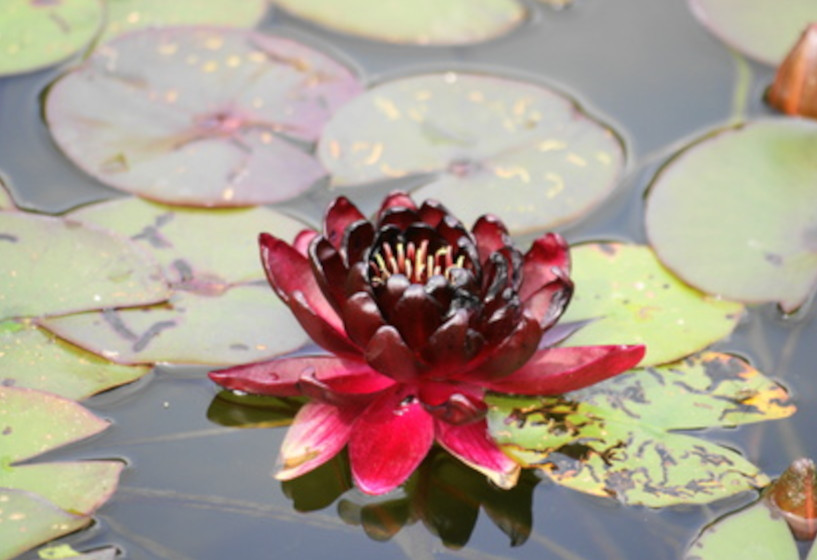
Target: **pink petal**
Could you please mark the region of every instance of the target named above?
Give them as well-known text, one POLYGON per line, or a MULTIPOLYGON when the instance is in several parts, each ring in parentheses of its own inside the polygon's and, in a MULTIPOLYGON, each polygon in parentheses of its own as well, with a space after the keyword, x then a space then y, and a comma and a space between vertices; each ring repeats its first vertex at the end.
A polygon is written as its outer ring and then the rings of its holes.
POLYGON ((302 255, 306 257, 308 254, 308 249, 311 242, 318 234, 317 230, 305 229, 298 233, 292 243, 293 248, 302 255))
POLYGON ((553 269, 561 271, 565 277, 569 277, 570 269, 570 259, 568 246, 564 238, 555 233, 548 233, 534 241, 529 251, 525 254, 523 270, 523 281, 520 291, 520 298, 524 301, 543 286, 556 278, 556 274, 553 269))
POLYGON ((407 346, 398 332, 393 326, 385 325, 379 329, 371 339, 365 351, 365 359, 373 369, 400 382, 413 382, 428 369, 418 361, 413 351, 407 346))
POLYGON ((275 477, 280 480, 289 480, 311 471, 329 460, 342 450, 347 443, 355 420, 362 410, 358 407, 339 408, 328 404, 310 402, 304 405, 297 413, 281 445, 278 461, 280 467, 275 477))
POLYGON ((324 219, 324 236, 336 249, 340 248, 344 235, 345 230, 353 223, 361 220, 365 220, 365 217, 358 209, 348 198, 342 196, 335 199, 328 207, 324 219))
POLYGON ((494 215, 482 215, 475 223, 472 229, 472 232, 477 242, 479 254, 480 262, 484 264, 492 253, 500 250, 504 247, 510 244, 510 238, 507 230, 502 221, 494 215))
POLYGON ((359 417, 350 436, 349 455, 353 479, 358 487, 367 494, 382 494, 392 490, 404 482, 424 459, 434 441, 434 425, 432 417, 425 411, 420 402, 411 392, 409 388, 387 392, 371 404, 359 417))
POLYGON ((448 451, 472 468, 484 474, 499 487, 505 489, 513 488, 516 484, 521 470, 520 466, 502 452, 488 434, 488 428, 485 419, 468 424, 460 425, 452 425, 439 421, 435 423, 437 441, 448 451))
POLYGON ((403 207, 416 210, 416 206, 414 202, 406 193, 400 191, 396 191, 391 193, 384 199, 378 212, 378 220, 388 209, 398 207, 403 207))
POLYGON ((486 380, 484 387, 489 390, 506 393, 529 395, 555 395, 577 390, 604 380, 635 367, 643 357, 646 349, 641 345, 631 346, 612 345, 608 346, 566 347, 551 348, 539 351, 522 368, 507 376, 499 379, 486 380))

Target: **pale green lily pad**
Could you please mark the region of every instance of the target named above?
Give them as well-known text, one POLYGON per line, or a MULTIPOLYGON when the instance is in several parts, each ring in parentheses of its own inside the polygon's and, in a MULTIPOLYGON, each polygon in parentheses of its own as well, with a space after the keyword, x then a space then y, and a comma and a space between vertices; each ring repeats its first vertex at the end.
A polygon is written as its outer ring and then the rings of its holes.
POLYGON ((624 161, 623 147, 615 132, 580 111, 572 100, 539 85, 487 75, 449 72, 403 78, 380 84, 344 106, 327 125, 318 147, 319 158, 332 175, 332 186, 351 186, 391 178, 430 173, 437 177, 414 192, 415 199, 436 198, 467 224, 488 211, 499 215, 513 233, 554 226, 580 217, 598 205, 617 185, 624 161))
POLYGON ((107 0, 107 24, 101 41, 107 41, 114 37, 134 30, 152 27, 182 25, 206 24, 233 27, 254 27, 268 10, 268 0, 208 0, 204 3, 200 0, 107 0))
POLYGON ((817 21, 817 4, 812 0, 787 0, 783 2, 776 0, 689 0, 690 7, 701 23, 728 45, 761 62, 775 66, 779 64, 809 24, 817 21))
POLYGON ((0 376, 0 385, 31 388, 79 400, 116 386, 131 382, 149 373, 150 368, 139 366, 124 366, 112 363, 96 355, 58 339, 50 333, 33 325, 13 322, 0 323, 0 354, 3 366, 0 376))
POLYGON ((16 205, 7 186, 3 180, 1 175, 0 177, 0 211, 10 211, 16 209, 16 205))
POLYGON ((75 558, 81 560, 115 560, 118 555, 118 549, 113 546, 107 546, 102 548, 98 548, 87 552, 79 552, 75 550, 68 544, 62 544, 54 546, 50 546, 37 550, 38 557, 42 560, 61 560, 69 558, 75 558))
POLYGON ((390 0, 274 0, 275 4, 295 15, 337 31, 382 41, 424 45, 453 45, 480 42, 502 35, 522 23, 527 15, 524 7, 514 0, 413 0, 409 2, 390 0))
POLYGON ((69 217, 87 223, 91 223, 117 232, 140 244, 161 263, 165 276, 177 288, 205 293, 224 290, 231 284, 265 279, 265 275, 259 259, 258 236, 260 232, 267 232, 286 240, 292 239, 307 225, 268 208, 206 210, 162 205, 135 198, 126 198, 83 207, 71 213, 69 217))
POLYGON ((282 303, 267 284, 234 286, 218 296, 179 292, 174 295, 169 305, 140 309, 111 310, 49 318, 42 321, 43 326, 69 341, 118 363, 152 363, 163 362, 220 365, 239 364, 263 359, 296 349, 308 342, 308 338, 286 305, 282 303))
POLYGON ((817 288, 817 135, 817 122, 797 119, 755 121, 708 136, 679 154, 657 176, 648 194, 645 219, 648 238, 662 262, 687 282, 706 292, 749 303, 776 302, 787 312, 798 308, 817 288))
MULTIPOLYGON (((800 556, 796 544, 787 524, 784 519, 772 513, 762 500, 749 507, 721 518, 705 528, 690 546, 683 560, 799 560, 800 556)), ((808 558, 812 558, 815 547, 808 558)))
POLYGON ((0 4, 0 76, 27 72, 51 66, 74 54, 91 41, 101 27, 103 16, 103 8, 101 0, 3 0, 0 4))
POLYGON ((170 293, 158 265, 135 244, 100 228, 83 225, 73 220, 35 215, 18 212, 0 211, 0 262, 4 263, 0 276, 0 319, 63 313, 107 307, 145 305, 165 300, 170 293))
POLYGON ((606 344, 644 344, 648 349, 640 365, 647 366, 674 361, 694 353, 731 334, 744 310, 742 304, 712 298, 682 283, 661 265, 649 247, 616 243, 575 245, 571 250, 573 265, 572 278, 577 289, 561 321, 568 322, 596 319, 570 336, 563 345, 576 346, 606 344))
POLYGON ((243 206, 264 204, 293 198, 326 174, 314 157, 289 139, 313 143, 332 112, 363 89, 353 72, 327 56, 295 41, 240 29, 208 27, 173 27, 135 31, 104 44, 82 65, 56 82, 50 89, 45 104, 46 121, 57 144, 71 160, 89 174, 112 187, 166 203, 193 206, 243 206))
POLYGON ((629 372, 586 389, 558 397, 527 398, 503 396, 490 396, 489 431, 506 453, 524 465, 539 468, 557 483, 593 495, 614 497, 624 503, 660 507, 684 503, 705 503, 767 484, 768 478, 736 451, 700 438, 678 433, 672 430, 730 426, 785 417, 794 413, 795 409, 784 389, 737 358, 721 354, 707 353, 679 363, 629 372))

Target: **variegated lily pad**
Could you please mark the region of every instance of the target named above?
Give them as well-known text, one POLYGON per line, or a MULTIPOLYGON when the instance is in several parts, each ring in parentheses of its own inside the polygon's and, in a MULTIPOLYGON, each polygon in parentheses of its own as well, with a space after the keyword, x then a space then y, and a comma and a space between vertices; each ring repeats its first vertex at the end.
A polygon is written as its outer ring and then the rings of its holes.
POLYGON ((315 50, 290 40, 237 29, 180 27, 134 32, 105 44, 84 64, 54 84, 46 101, 46 117, 54 139, 67 156, 84 170, 110 186, 166 203, 200 206, 247 206, 284 200, 301 193, 326 173, 312 156, 282 137, 309 142, 316 140, 328 116, 362 88, 348 69, 315 50))
POLYGON ((774 0, 688 0, 693 13, 709 30, 730 46, 759 61, 776 66, 782 61, 786 54, 794 45, 800 35, 810 23, 817 21, 817 4, 811 0, 788 0, 781 2, 774 0))
POLYGON ((126 198, 80 208, 70 214, 72 218, 104 227, 127 236, 153 254, 163 267, 165 276, 177 288, 204 293, 217 293, 236 283, 264 280, 265 276, 260 263, 257 239, 260 232, 268 232, 283 239, 293 239, 298 232, 308 226, 299 221, 267 208, 206 210, 162 205, 135 198, 126 198))
POLYGON ((778 302, 785 311, 797 309, 817 287, 817 123, 808 120, 782 119, 754 122, 708 136, 679 154, 657 176, 649 192, 645 218, 648 237, 661 261, 687 282, 706 292, 745 302, 778 302))
POLYGON ((150 372, 147 367, 117 365, 61 340, 44 330, 32 325, 13 322, 0 323, 0 385, 32 388, 79 400, 113 387, 134 381, 150 372))
POLYGON ((168 288, 157 263, 132 242, 100 228, 83 225, 73 220, 48 217, 13 211, 0 211, 0 261, 3 265, 0 275, 0 319, 63 313, 107 307, 143 305, 165 300, 169 296, 168 288))
POLYGON ((729 335, 735 327, 743 311, 742 304, 709 297, 681 282, 661 265, 649 247, 614 243, 577 245, 571 251, 573 266, 572 276, 577 288, 562 320, 568 322, 595 319, 570 336, 563 345, 575 346, 605 344, 644 344, 648 349, 641 366, 653 365, 673 361, 698 351, 729 335))
POLYGON ((200 0, 174 0, 170 2, 163 0, 107 0, 107 25, 101 41, 107 41, 114 37, 134 30, 152 27, 182 25, 206 24, 235 27, 254 27, 268 10, 268 0, 208 0, 204 3, 200 0))
POLYGON ((398 0, 273 0, 277 5, 298 16, 335 30, 381 41, 426 45, 446 45, 465 44, 484 41, 504 34, 521 23, 526 15, 524 7, 514 0, 414 0, 410 2, 402 2, 398 0))
POLYGON ((31 71, 47 67, 71 56, 90 42, 101 26, 103 17, 102 0, 3 0, 0 4, 0 76, 31 71))
POLYGON ((216 297, 180 291, 174 295, 169 305, 140 309, 111 310, 44 319, 41 324, 65 339, 116 362, 126 364, 163 362, 226 365, 255 361, 293 350, 308 342, 308 338, 288 309, 265 283, 237 286, 216 297))
POLYGON ((489 211, 500 216, 512 232, 550 227, 577 218, 592 209, 612 191, 619 177, 624 159, 622 144, 613 131, 581 112, 574 102, 542 86, 493 76, 450 72, 404 78, 378 85, 342 108, 328 124, 319 144, 319 158, 332 175, 332 185, 345 186, 416 174, 435 173, 435 180, 414 192, 417 199, 437 198, 466 223, 489 211))

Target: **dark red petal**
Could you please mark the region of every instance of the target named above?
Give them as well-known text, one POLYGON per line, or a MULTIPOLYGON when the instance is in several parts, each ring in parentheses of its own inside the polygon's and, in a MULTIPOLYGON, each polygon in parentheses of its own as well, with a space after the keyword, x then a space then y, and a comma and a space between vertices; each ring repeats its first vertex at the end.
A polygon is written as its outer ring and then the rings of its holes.
POLYGON ((363 412, 355 423, 349 439, 349 458, 354 482, 359 489, 368 494, 382 494, 393 490, 407 479, 423 460, 434 442, 434 425, 432 417, 425 411, 420 402, 406 387, 399 391, 389 391, 375 401, 363 412))
POLYGON ((499 392, 529 395, 554 395, 576 390, 599 382, 635 367, 644 356, 645 347, 641 345, 630 346, 618 345, 608 346, 568 347, 551 348, 539 351, 521 368, 508 376, 498 379, 487 380, 484 385, 488 389, 499 392))
POLYGON ((329 352, 340 355, 353 357, 360 356, 361 350, 346 336, 345 332, 340 332, 324 320, 322 316, 317 315, 307 303, 301 292, 294 292, 288 304, 293 314, 303 328, 313 341, 329 352))
POLYGON ((350 339, 363 348, 367 346, 369 341, 376 331, 385 324, 377 304, 368 292, 357 292, 344 302, 342 313, 346 332, 350 339))
POLYGON ((373 369, 400 382, 413 382, 428 369, 418 361, 413 351, 407 346, 398 332, 393 326, 387 325, 380 328, 371 339, 365 351, 365 359, 373 369))
POLYGON ((311 402, 304 405, 297 413, 281 445, 278 461, 280 468, 275 477, 281 480, 290 480, 310 471, 331 459, 345 447, 349 439, 355 419, 363 409, 359 407, 340 408, 322 403, 311 402))
POLYGON ((500 488, 509 489, 515 486, 521 469, 519 465, 503 453, 489 436, 486 420, 461 425, 453 425, 438 421, 435 424, 437 441, 449 452, 474 469, 484 474, 500 488))
POLYGON ((418 211, 418 215, 423 222, 434 228, 449 214, 448 210, 440 203, 435 200, 425 200, 418 211))
POLYGON ((415 209, 402 207, 393 207, 381 212, 379 219, 379 227, 390 225, 394 226, 401 230, 405 230, 411 225, 419 221, 420 219, 415 209))
POLYGON ((310 229, 305 229, 298 233, 293 241, 292 246, 296 251, 304 256, 308 255, 309 246, 313 239, 318 236, 318 232, 310 229))
POLYGON ((442 322, 442 315, 446 310, 440 307, 436 300, 426 293, 424 286, 417 284, 411 284, 403 293, 402 297, 398 300, 390 314, 390 323, 397 329, 408 346, 416 352, 420 352, 428 343, 429 338, 442 322))
MULTIPOLYGON (((461 240, 465 240, 471 245, 475 246, 475 242, 471 234, 460 221, 448 213, 440 222, 435 229, 438 233, 447 243, 453 247, 461 247, 461 240)), ((478 254, 475 250, 474 255, 474 261, 478 260, 478 254)))
POLYGON ((569 278, 563 277, 555 280, 545 285, 539 290, 531 295, 524 303, 525 309, 538 320, 540 325, 543 330, 550 328, 557 321, 564 311, 570 301, 573 291, 573 283, 569 278))
POLYGON ((501 250, 502 248, 511 244, 510 236, 503 222, 495 216, 490 215, 484 215, 477 219, 472 229, 472 233, 476 240, 479 254, 480 261, 483 265, 492 253, 501 250))
POLYGON ((484 418, 487 411, 487 406, 484 401, 484 390, 477 387, 472 387, 462 384, 456 384, 428 381, 421 384, 419 397, 428 412, 441 421, 456 425, 473 422, 484 418))
POLYGON ((315 401, 342 407, 368 404, 379 393, 395 385, 393 380, 376 372, 370 370, 363 373, 352 373, 339 377, 324 380, 314 371, 307 372, 300 377, 297 385, 301 395, 308 397, 315 401))
POLYGON ((383 201, 379 210, 377 218, 379 223, 380 218, 387 209, 398 207, 402 207, 416 210, 416 206, 414 202, 405 192, 396 191, 389 194, 383 201))
POLYGON ((371 288, 369 284, 368 273, 368 263, 362 262, 357 262, 350 268, 344 283, 345 292, 347 297, 359 292, 369 292, 371 288))
POLYGON ((365 259, 367 252, 372 245, 375 237, 375 232, 374 227, 369 221, 360 221, 352 224, 346 230, 341 245, 341 253, 345 260, 347 267, 351 267, 355 264, 365 259))
POLYGON ((520 297, 524 301, 543 286, 555 279, 560 270, 563 276, 569 277, 570 269, 570 261, 568 245, 562 237, 555 233, 548 233, 534 241, 530 249, 525 255, 523 269, 523 278, 520 290, 520 297))
POLYGON ((321 236, 315 238, 309 246, 309 256, 312 267, 312 271, 321 290, 336 312, 340 312, 346 297, 345 286, 348 270, 340 253, 326 238, 321 236))
POLYGON ((458 378, 468 378, 487 379, 505 376, 522 367, 531 357, 536 352, 542 332, 537 320, 525 312, 513 332, 504 340, 493 348, 483 350, 484 356, 477 357, 472 367, 473 371, 466 374, 459 374, 458 378))
POLYGON ((396 303, 401 299, 404 293, 411 285, 410 281, 402 274, 389 276, 384 286, 378 287, 375 291, 375 298, 383 316, 388 323, 391 320, 396 303))
POLYGON ((355 205, 345 197, 342 196, 335 199, 328 207, 324 219, 324 237, 337 249, 341 248, 341 243, 344 237, 345 230, 353 223, 361 220, 365 220, 365 216, 361 213, 355 205))
POLYGON ((470 313, 467 309, 459 309, 429 337, 428 344, 423 354, 427 361, 434 368, 433 377, 440 373, 449 373, 458 369, 477 355, 484 341, 477 333, 469 329, 470 313))

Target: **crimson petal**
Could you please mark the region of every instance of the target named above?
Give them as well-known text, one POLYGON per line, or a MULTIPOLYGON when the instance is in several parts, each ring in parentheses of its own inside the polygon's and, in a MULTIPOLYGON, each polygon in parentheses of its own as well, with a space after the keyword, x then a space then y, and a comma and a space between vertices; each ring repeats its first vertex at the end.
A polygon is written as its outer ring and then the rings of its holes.
POLYGON ((324 236, 336 249, 340 249, 345 230, 353 223, 361 220, 365 220, 365 217, 353 203, 347 198, 342 196, 336 198, 329 206, 325 214, 324 223, 324 236))
MULTIPOLYGON (((471 371, 466 375, 480 379, 491 379, 507 375, 521 368, 531 357, 536 352, 542 332, 537 320, 527 313, 523 313, 519 323, 511 334, 504 340, 489 351, 485 351, 485 356, 478 358, 471 371)), ((461 373, 456 377, 462 377, 461 373)))
POLYGON ((316 314, 309 306, 301 292, 294 292, 291 299, 288 303, 293 315, 313 341, 327 351, 343 356, 354 357, 360 356, 361 350, 343 334, 331 326, 321 317, 316 314))
POLYGON ((299 253, 304 256, 308 256, 308 252, 310 244, 314 238, 318 236, 318 232, 310 229, 305 229, 298 233, 292 243, 292 247, 299 253))
POLYGON ((571 298, 573 291, 573 283, 568 277, 559 277, 532 294, 524 303, 525 309, 538 320, 541 328, 546 330, 555 324, 566 308, 571 298))
POLYGON ((458 369, 475 356, 482 347, 483 339, 478 333, 469 329, 471 313, 465 309, 459 309, 429 337, 428 345, 423 354, 429 363, 434 365, 435 370, 449 375, 452 369, 458 369))
POLYGON ((348 274, 348 270, 339 251, 324 237, 316 237, 310 245, 309 254, 313 272, 318 285, 334 309, 340 313, 346 295, 344 282, 348 274))
POLYGON ((491 215, 482 215, 475 223, 472 229, 472 232, 477 242, 479 254, 480 262, 484 265, 492 253, 500 250, 504 247, 510 245, 510 239, 509 234, 503 222, 495 216, 491 215))
POLYGON ((503 378, 484 380, 485 389, 506 393, 529 395, 555 395, 577 390, 604 380, 635 367, 643 357, 645 352, 645 346, 608 345, 610 346, 569 347, 550 348, 539 351, 520 369, 503 378))
POLYGON ((484 474, 500 488, 509 489, 515 486, 521 470, 520 466, 502 452, 488 434, 488 428, 485 419, 468 424, 453 425, 442 422, 436 422, 436 439, 445 449, 476 470, 484 474))
POLYGON ((434 228, 441 222, 448 213, 447 209, 442 204, 435 200, 425 200, 418 211, 418 215, 422 221, 434 228))
POLYGON ((549 233, 535 240, 525 255, 523 269, 523 280, 520 290, 520 297, 524 301, 543 286, 556 278, 559 270, 565 277, 569 276, 570 268, 570 262, 569 251, 567 243, 561 235, 554 233, 549 233))
POLYGON ((371 339, 365 351, 365 359, 373 369, 398 381, 410 383, 414 381, 428 369, 418 361, 414 353, 405 343, 397 330, 392 325, 385 325, 379 329, 371 339))
POLYGON ((379 308, 370 293, 361 291, 353 294, 343 305, 343 316, 346 333, 358 346, 365 348, 376 331, 385 324, 379 308))
POLYGON ((379 224, 380 217, 390 208, 402 207, 416 210, 416 205, 412 199, 404 192, 396 191, 391 193, 384 199, 378 212, 378 222, 379 224))
POLYGON ((369 222, 364 220, 353 223, 346 229, 341 246, 341 253, 345 260, 346 265, 350 267, 362 260, 365 256, 374 239, 375 235, 374 226, 369 222))
POLYGON ((409 348, 420 351, 428 344, 429 338, 440 325, 444 309, 440 307, 436 300, 425 291, 424 286, 417 284, 411 284, 403 293, 402 297, 396 303, 390 317, 391 323, 399 332, 409 348))
POLYGON ((419 465, 430 449, 434 440, 434 421, 410 390, 404 387, 400 390, 389 391, 370 404, 355 423, 349 439, 349 457, 353 479, 357 487, 367 494, 381 494, 391 491, 404 482, 419 465))

